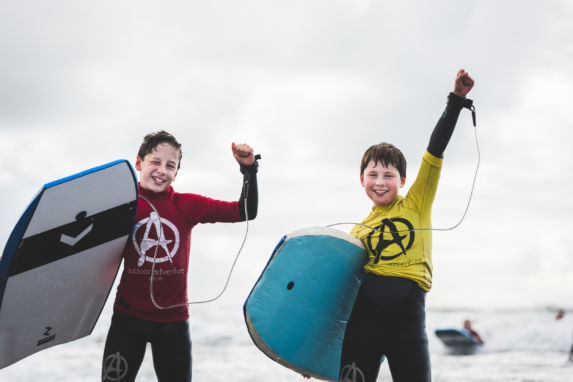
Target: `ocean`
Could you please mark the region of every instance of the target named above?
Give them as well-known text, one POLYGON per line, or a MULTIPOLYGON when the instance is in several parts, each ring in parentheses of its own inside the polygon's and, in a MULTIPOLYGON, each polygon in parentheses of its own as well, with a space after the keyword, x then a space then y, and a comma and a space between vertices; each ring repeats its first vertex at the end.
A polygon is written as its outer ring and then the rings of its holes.
MULTIPOLYGON (((573 365, 567 361, 569 350, 573 341, 573 311, 568 311, 562 320, 555 321, 555 308, 539 308, 496 310, 484 310, 457 308, 440 309, 429 307, 427 313, 427 323, 430 345, 433 382, 483 381, 492 382, 573 382, 573 365), (477 353, 470 355, 451 355, 433 333, 436 328, 461 327, 464 319, 470 319, 486 343, 477 353)), ((193 344, 193 380, 200 382, 268 382, 307 381, 298 374, 274 362, 257 349, 248 335, 242 312, 242 301, 222 301, 191 307, 191 332, 193 344)), ((60 382, 64 381, 77 382, 99 381, 103 348, 111 316, 111 306, 108 302, 91 336, 70 343, 57 346, 35 354, 15 364, 0 370, 0 381, 5 382, 60 382)), ((156 381, 151 358, 149 347, 138 375, 138 382, 156 381)), ((377 381, 391 381, 388 365, 384 362, 377 381)))

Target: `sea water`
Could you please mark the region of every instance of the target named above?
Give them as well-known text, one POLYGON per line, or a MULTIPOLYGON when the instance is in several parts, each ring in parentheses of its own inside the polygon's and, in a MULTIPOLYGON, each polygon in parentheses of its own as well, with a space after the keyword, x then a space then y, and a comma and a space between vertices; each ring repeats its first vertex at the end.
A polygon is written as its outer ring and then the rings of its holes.
MULTIPOLYGON (((555 308, 538 308, 503 310, 473 310, 460 308, 440 309, 429 307, 427 313, 427 326, 430 345, 433 382, 481 381, 502 382, 517 381, 562 382, 573 381, 573 365, 566 360, 572 343, 573 312, 569 311, 562 320, 555 320, 555 308), (433 333, 438 328, 461 328, 464 319, 470 319, 486 344, 473 355, 451 355, 433 333)), ((306 381, 300 375, 274 362, 257 349, 249 337, 243 317, 242 302, 238 301, 217 302, 191 307, 191 329, 193 345, 193 381, 209 382, 306 381)), ((111 307, 108 303, 92 335, 76 341, 51 348, 31 356, 15 364, 0 370, 0 381, 33 382, 41 381, 46 382, 58 381, 83 382, 100 380, 103 348, 111 316, 111 307)), ((149 347, 136 381, 156 381, 149 347)), ((384 363, 381 368, 378 381, 391 381, 388 365, 384 363)))

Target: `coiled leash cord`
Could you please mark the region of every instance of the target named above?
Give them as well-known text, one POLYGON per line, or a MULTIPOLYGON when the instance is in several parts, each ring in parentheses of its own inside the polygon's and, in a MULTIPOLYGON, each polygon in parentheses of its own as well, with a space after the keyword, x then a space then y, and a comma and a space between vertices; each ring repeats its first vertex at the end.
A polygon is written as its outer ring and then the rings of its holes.
MULTIPOLYGON (((421 231, 448 231, 453 230, 460 226, 467 214, 471 202, 480 165, 481 159, 480 150, 477 132, 475 108, 472 101, 468 99, 463 107, 469 109, 472 114, 472 119, 474 130, 474 135, 476 144, 477 156, 477 163, 468 200, 466 207, 462 216, 457 223, 450 227, 446 228, 416 228, 404 230, 391 230, 386 233, 395 233, 421 231)), ((341 222, 328 225, 325 227, 332 227, 340 225, 353 225, 362 226, 384 234, 382 230, 361 223, 347 222, 341 222)))
MULTIPOLYGON (((152 302, 155 307, 162 310, 175 308, 195 304, 200 304, 212 302, 221 297, 226 290, 230 281, 231 276, 236 264, 245 244, 248 234, 249 227, 248 208, 248 200, 247 202, 249 187, 249 180, 248 176, 245 180, 243 185, 244 189, 244 199, 245 227, 245 233, 241 244, 235 256, 223 288, 215 297, 205 300, 187 302, 166 306, 161 306, 155 299, 153 291, 153 282, 155 271, 156 256, 160 245, 160 241, 163 236, 163 225, 159 223, 160 229, 159 236, 156 243, 153 259, 149 285, 150 287, 149 291, 152 302)), ((160 222, 161 222, 161 217, 155 206, 151 202, 151 201, 142 195, 138 196, 146 201, 157 215, 160 222)), ((260 155, 256 155, 255 159, 260 159, 260 155)))

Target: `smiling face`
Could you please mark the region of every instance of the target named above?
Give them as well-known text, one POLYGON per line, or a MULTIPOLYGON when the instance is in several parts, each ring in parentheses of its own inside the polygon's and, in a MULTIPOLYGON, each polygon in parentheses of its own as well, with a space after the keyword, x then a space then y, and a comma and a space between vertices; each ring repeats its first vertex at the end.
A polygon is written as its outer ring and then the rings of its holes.
POLYGON ((401 178, 398 170, 392 165, 385 166, 382 162, 371 160, 370 161, 360 176, 362 186, 363 186, 368 197, 373 201, 375 206, 384 206, 392 203, 399 193, 399 189, 404 186, 406 178, 401 178))
POLYGON ((137 156, 135 167, 140 173, 140 184, 142 188, 157 193, 165 191, 176 178, 179 161, 179 150, 173 146, 167 143, 160 143, 149 153, 143 159, 137 156))

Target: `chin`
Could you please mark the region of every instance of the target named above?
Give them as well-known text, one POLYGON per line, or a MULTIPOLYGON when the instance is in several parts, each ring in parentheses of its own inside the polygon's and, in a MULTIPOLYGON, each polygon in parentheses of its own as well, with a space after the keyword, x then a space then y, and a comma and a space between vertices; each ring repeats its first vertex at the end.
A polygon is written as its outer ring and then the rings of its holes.
POLYGON ((164 185, 160 186, 154 185, 150 186, 145 184, 141 186, 148 191, 156 193, 160 193, 165 191, 168 189, 169 185, 164 185))
POLYGON ((385 206, 390 205, 393 201, 394 199, 390 200, 385 200, 381 201, 379 200, 375 201, 375 205, 378 206, 385 206))

